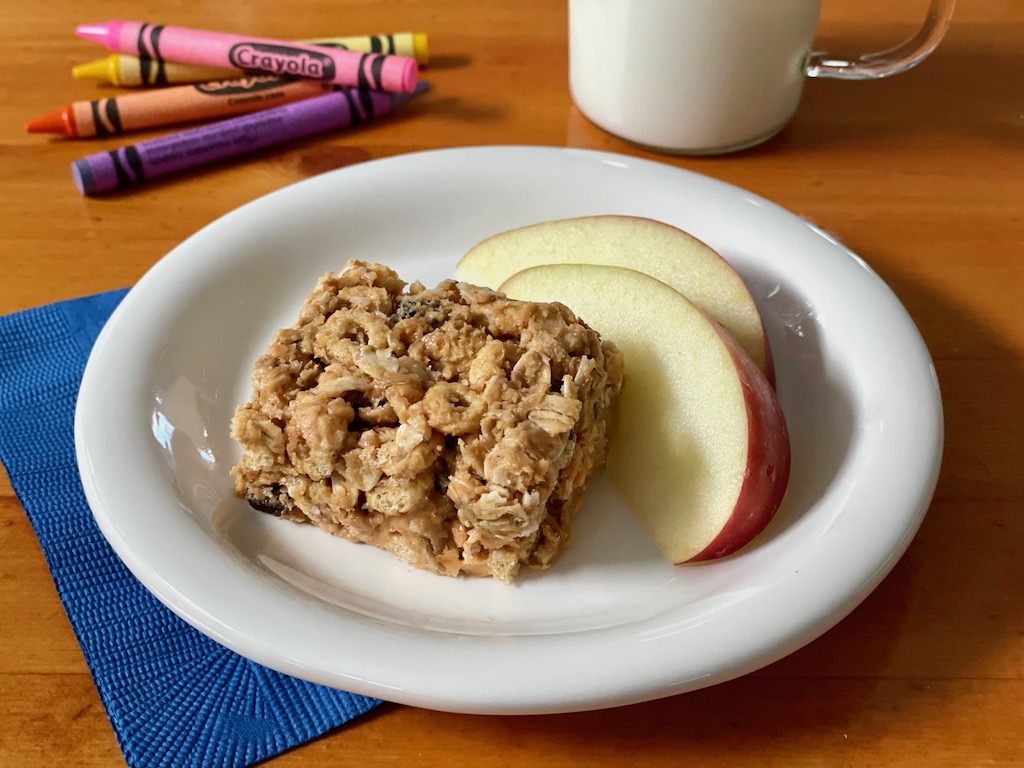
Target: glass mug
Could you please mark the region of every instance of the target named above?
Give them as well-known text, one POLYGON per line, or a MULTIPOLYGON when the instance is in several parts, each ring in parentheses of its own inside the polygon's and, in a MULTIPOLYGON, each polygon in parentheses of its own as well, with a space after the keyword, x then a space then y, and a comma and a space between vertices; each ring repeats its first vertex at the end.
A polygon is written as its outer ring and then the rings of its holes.
POLYGON ((569 63, 571 96, 582 114, 599 127, 627 141, 653 150, 681 154, 715 154, 739 150, 761 143, 780 131, 796 111, 805 78, 874 79, 904 72, 925 59, 941 41, 951 20, 956 0, 931 0, 926 22, 911 39, 893 49, 851 58, 811 50, 822 0, 569 0, 569 63))

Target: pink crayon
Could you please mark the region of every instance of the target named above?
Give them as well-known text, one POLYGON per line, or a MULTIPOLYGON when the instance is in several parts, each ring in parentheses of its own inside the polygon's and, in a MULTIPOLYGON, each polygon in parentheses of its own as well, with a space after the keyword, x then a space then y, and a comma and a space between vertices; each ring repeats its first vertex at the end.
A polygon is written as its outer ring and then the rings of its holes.
POLYGON ((285 142, 336 129, 386 115, 400 104, 427 90, 428 83, 420 82, 412 95, 361 89, 340 89, 336 92, 192 129, 85 157, 72 162, 72 176, 81 194, 92 195, 140 184, 148 180, 285 142))
POLYGON ((162 60, 305 78, 342 85, 404 93, 412 93, 418 81, 418 65, 415 59, 403 56, 369 53, 268 39, 212 32, 179 27, 118 20, 104 23, 79 25, 74 32, 78 37, 96 42, 117 53, 136 55, 143 59, 162 60))

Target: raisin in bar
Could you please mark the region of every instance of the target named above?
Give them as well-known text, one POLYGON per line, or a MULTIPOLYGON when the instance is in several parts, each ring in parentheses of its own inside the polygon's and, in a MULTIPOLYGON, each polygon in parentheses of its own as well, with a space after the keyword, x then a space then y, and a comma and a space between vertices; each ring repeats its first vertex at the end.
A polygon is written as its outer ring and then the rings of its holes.
POLYGON ((569 542, 572 519, 582 505, 587 478, 607 457, 608 408, 622 387, 622 354, 562 305, 516 301, 490 290, 447 279, 432 290, 416 282, 407 287, 390 267, 351 260, 341 272, 324 275, 303 305, 295 325, 279 331, 252 371, 252 398, 236 410, 231 432, 244 451, 233 472, 236 493, 256 509, 295 521, 307 522, 347 539, 384 548, 415 567, 446 575, 490 576, 509 583, 522 567, 546 569, 569 542))

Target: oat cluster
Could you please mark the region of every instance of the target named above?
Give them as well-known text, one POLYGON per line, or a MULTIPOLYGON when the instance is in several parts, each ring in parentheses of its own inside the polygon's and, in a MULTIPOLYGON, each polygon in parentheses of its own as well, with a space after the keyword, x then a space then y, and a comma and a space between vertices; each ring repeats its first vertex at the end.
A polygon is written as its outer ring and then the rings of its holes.
POLYGON ((494 291, 448 280, 431 290, 415 282, 407 287, 390 267, 351 260, 341 272, 324 275, 305 302, 295 325, 279 331, 253 369, 251 400, 238 408, 231 429, 244 451, 234 472, 236 492, 256 508, 292 520, 309 522, 331 533, 388 550, 416 567, 447 575, 492 576, 508 583, 522 567, 547 568, 570 539, 572 518, 582 505, 587 477, 607 456, 607 410, 622 386, 622 355, 562 305, 513 301, 494 291))

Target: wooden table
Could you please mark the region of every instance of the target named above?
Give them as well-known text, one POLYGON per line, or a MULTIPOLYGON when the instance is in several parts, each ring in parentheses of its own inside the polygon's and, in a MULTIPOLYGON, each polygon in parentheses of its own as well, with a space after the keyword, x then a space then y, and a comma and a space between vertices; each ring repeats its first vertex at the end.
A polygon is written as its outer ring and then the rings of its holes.
MULTIPOLYGON (((867 600, 833 630, 788 658, 744 678, 691 694, 610 711, 545 717, 459 716, 391 705, 270 762, 276 766, 381 765, 576 766, 586 761, 609 765, 852 766, 1024 765, 1024 408, 1024 7, 1016 0, 965 0, 946 42, 931 60, 911 73, 878 83, 809 82, 799 113, 781 135, 755 151, 714 159, 655 158, 731 182, 773 200, 833 233, 866 259, 893 288, 918 324, 935 359, 943 392, 947 437, 939 489, 921 531, 895 570, 867 600)), ((0 38, 0 313, 131 284, 176 243, 245 202, 313 174, 374 158, 431 148, 499 143, 585 147, 648 156, 592 127, 572 106, 566 82, 566 7, 556 0, 363 0, 162 4, 144 1, 130 10, 138 18, 291 39, 326 33, 423 30, 431 34, 433 95, 408 109, 416 114, 359 133, 315 139, 110 199, 81 198, 68 178, 71 159, 119 143, 52 141, 20 131, 24 120, 101 89, 69 78, 69 66, 96 57, 97 49, 72 37, 73 26, 129 12, 108 2, 7 0, 0 38)), ((0 484, 0 766, 115 766, 122 757, 50 580, 39 546, 6 479, 0 484)), ((908 35, 923 12, 924 1, 826 0, 819 38, 830 48, 883 48, 908 35)))

